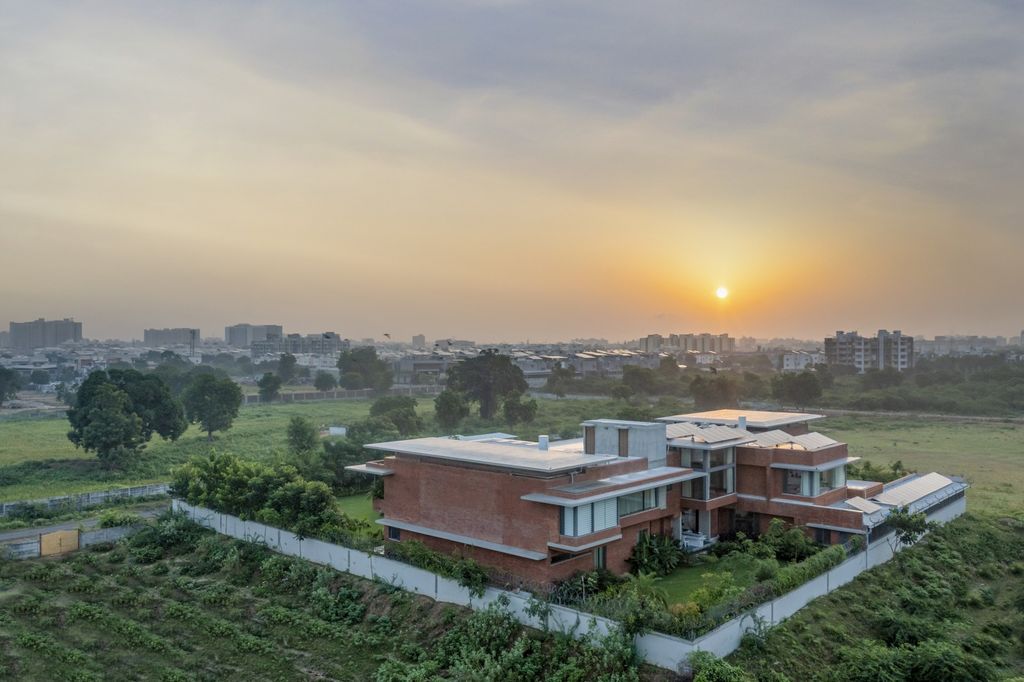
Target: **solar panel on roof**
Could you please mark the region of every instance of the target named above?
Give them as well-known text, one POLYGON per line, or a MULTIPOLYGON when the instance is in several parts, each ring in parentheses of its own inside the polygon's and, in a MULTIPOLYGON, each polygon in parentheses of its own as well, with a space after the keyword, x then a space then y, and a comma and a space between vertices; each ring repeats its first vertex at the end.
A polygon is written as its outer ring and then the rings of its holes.
POLYGON ((900 507, 906 506, 935 492, 951 484, 951 479, 933 472, 914 479, 885 491, 873 498, 877 503, 900 507))
POLYGON ((852 497, 845 500, 846 504, 868 514, 872 514, 880 510, 882 508, 863 497, 857 496, 856 497, 852 497))
POLYGON ((831 438, 816 432, 812 432, 793 437, 793 441, 801 445, 809 450, 815 450, 834 445, 838 442, 831 438))

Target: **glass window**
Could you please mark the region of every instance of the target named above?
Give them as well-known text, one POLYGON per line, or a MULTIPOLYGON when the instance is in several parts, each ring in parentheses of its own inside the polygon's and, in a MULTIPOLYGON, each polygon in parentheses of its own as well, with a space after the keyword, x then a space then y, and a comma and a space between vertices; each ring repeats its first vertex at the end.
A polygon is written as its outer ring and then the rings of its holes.
POLYGON ((399 528, 388 526, 388 540, 400 541, 400 530, 399 528))
POLYGON ((821 492, 831 490, 845 485, 845 466, 841 466, 836 468, 820 472, 819 477, 819 488, 821 492))
POLYGON ((618 516, 620 517, 659 507, 664 497, 663 488, 659 487, 643 491, 622 496, 618 498, 618 516))
POLYGON ((710 491, 710 499, 730 494, 735 492, 734 477, 735 469, 732 467, 713 472, 709 475, 710 491))
POLYGON ((704 500, 708 499, 705 489, 706 481, 705 477, 700 478, 687 481, 681 483, 681 497, 691 499, 700 500, 704 500))
POLYGON ((811 484, 812 482, 811 472, 791 470, 785 470, 784 475, 784 483, 783 492, 791 495, 808 496, 812 496, 811 484))
POLYGON ((596 547, 594 551, 594 569, 606 569, 606 546, 596 547))
POLYGON ((710 465, 712 468, 726 465, 733 464, 735 460, 734 452, 734 448, 727 448, 725 449, 712 451, 710 455, 710 465))

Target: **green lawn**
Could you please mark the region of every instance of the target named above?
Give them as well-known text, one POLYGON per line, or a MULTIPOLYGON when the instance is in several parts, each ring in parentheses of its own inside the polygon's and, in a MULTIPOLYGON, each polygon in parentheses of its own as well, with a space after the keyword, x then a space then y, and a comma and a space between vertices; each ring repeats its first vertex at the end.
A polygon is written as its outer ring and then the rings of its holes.
POLYGON ((659 580, 659 586, 666 591, 670 604, 687 602, 691 600, 693 592, 702 586, 703 582, 702 576, 706 574, 718 575, 724 572, 730 572, 736 584, 741 587, 745 588, 753 584, 757 563, 756 559, 744 554, 737 553, 728 556, 713 563, 703 563, 691 566, 680 566, 672 573, 659 580))
POLYGON ((338 498, 338 506, 345 514, 351 517, 364 519, 372 524, 381 516, 373 510, 372 501, 366 493, 359 494, 338 498))

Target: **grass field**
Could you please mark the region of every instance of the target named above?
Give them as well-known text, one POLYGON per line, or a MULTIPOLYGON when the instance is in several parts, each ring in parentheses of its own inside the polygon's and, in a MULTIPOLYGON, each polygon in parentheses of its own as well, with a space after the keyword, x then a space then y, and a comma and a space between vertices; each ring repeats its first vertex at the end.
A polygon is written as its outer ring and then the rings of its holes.
MULTIPOLYGON (((345 425, 369 415, 369 400, 339 400, 242 407, 233 427, 210 442, 193 426, 176 442, 166 442, 157 438, 151 441, 137 461, 122 472, 104 470, 94 456, 75 449, 66 436, 68 424, 65 418, 52 415, 47 418, 24 416, 0 419, 0 501, 36 498, 167 480, 170 469, 194 455, 206 455, 213 451, 234 453, 244 457, 263 460, 286 455, 286 425, 293 416, 302 416, 319 425, 345 425)), ((540 433, 572 435, 578 431, 581 422, 596 415, 614 414, 618 407, 610 400, 539 400, 540 408, 535 423, 513 429, 517 435, 534 438, 540 433)), ((459 429, 464 434, 510 429, 500 421, 488 422, 471 416, 459 429)), ((433 400, 420 398, 417 410, 426 423, 428 433, 439 433, 433 419, 433 400)))

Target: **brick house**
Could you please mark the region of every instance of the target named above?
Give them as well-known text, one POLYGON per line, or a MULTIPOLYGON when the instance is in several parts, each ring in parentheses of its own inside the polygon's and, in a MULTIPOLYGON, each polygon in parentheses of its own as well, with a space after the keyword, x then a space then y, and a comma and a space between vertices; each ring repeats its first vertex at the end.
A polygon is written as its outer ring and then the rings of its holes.
POLYGON ((665 417, 653 423, 602 419, 583 422, 584 438, 552 442, 542 435, 537 442, 518 440, 506 434, 446 438, 432 437, 367 445, 386 454, 384 458, 348 469, 383 477, 384 497, 374 502, 388 541, 417 540, 436 550, 464 554, 518 582, 540 585, 559 581, 577 572, 602 567, 621 574, 629 569, 628 558, 642 533, 671 534, 687 549, 697 550, 738 531, 757 535, 776 517, 802 529, 823 544, 844 542, 853 535, 868 535, 894 506, 929 509, 962 496, 966 483, 937 474, 913 475, 889 484, 846 480, 846 466, 858 458, 848 456, 847 445, 809 430, 808 424, 821 415, 728 410, 665 417))

